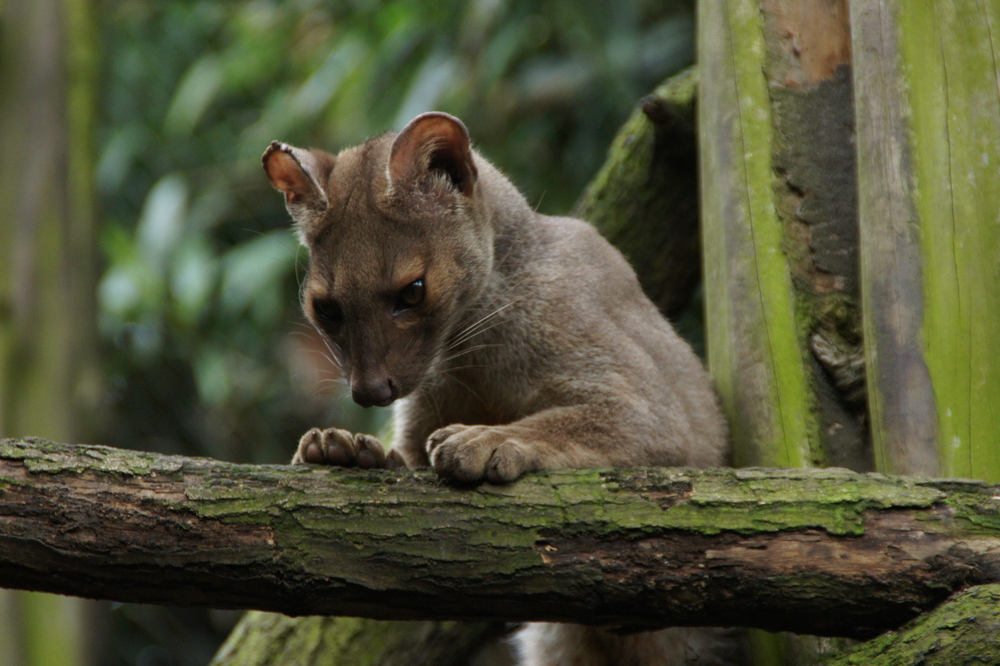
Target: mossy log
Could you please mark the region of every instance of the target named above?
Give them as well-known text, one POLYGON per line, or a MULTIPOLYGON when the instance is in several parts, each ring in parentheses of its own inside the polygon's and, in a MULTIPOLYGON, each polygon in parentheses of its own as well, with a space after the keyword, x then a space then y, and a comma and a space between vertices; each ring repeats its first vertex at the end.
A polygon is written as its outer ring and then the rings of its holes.
POLYGON ((996 638, 1000 633, 1000 585, 984 585, 960 592, 934 610, 894 632, 889 632, 851 650, 823 662, 827 666, 869 666, 873 665, 910 666, 925 666, 984 665, 1000 663, 1000 648, 996 638))
POLYGON ((127 601, 273 610, 292 615, 346 615, 385 619, 547 620, 646 629, 668 625, 744 626, 864 638, 898 626, 965 586, 1000 581, 1000 488, 973 481, 940 481, 857 474, 846 470, 792 470, 586 469, 534 474, 508 487, 448 488, 430 472, 340 470, 308 466, 255 466, 32 440, 1 440, 0 451, 0 586, 127 601))

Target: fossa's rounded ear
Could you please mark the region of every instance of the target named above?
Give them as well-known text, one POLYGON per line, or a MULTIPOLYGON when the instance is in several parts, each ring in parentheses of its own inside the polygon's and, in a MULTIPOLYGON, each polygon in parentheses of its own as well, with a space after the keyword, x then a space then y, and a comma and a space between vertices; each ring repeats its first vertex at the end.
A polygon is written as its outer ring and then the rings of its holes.
POLYGON ((277 141, 273 141, 262 156, 263 167, 272 185, 284 194, 286 206, 296 223, 303 227, 308 227, 318 215, 326 211, 328 204, 328 200, 324 185, 330 176, 335 158, 324 152, 299 149, 277 141))
POLYGON ((428 112, 415 117, 396 137, 391 147, 388 165, 388 178, 393 186, 416 178, 420 178, 434 171, 443 172, 459 192, 468 197, 472 195, 478 172, 473 160, 468 131, 460 120, 448 114, 440 112, 428 112))

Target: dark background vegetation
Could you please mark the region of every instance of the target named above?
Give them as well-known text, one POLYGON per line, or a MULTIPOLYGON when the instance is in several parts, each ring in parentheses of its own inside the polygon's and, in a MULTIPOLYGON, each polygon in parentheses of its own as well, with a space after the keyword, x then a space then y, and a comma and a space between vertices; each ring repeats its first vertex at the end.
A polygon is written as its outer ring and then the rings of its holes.
MULTIPOLYGON (((474 0, 320 1, 119 0, 96 3, 99 55, 98 114, 94 150, 100 255, 97 296, 101 352, 101 405, 88 439, 110 445, 258 463, 288 461, 299 435, 311 425, 332 425, 386 435, 388 410, 361 410, 347 400, 320 343, 299 315, 297 289, 307 259, 290 232, 280 196, 271 189, 261 171, 259 157, 271 139, 336 150, 388 129, 399 129, 414 115, 435 108, 463 118, 479 151, 501 168, 542 212, 566 212, 601 163, 610 140, 639 97, 693 59, 693 18, 690 3, 673 1, 578 2, 574 0, 474 0)), ((232 613, 105 604, 92 622, 101 638, 91 645, 92 663, 143 666, 204 664, 235 619, 232 613)))

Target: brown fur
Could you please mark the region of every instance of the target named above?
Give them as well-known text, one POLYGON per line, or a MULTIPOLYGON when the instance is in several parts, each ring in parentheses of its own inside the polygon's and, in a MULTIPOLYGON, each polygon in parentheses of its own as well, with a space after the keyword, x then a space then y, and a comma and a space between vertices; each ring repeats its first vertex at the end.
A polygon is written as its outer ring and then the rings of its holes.
MULTIPOLYGON (((274 186, 282 191, 311 261, 302 296, 307 316, 328 340, 360 404, 396 404, 396 440, 387 459, 376 439, 335 429, 314 429, 302 437, 295 461, 339 464, 432 466, 441 476, 464 482, 509 482, 530 471, 562 467, 615 466, 720 466, 727 460, 727 431, 709 380, 697 357, 643 294, 633 272, 619 252, 583 221, 537 214, 503 175, 470 148, 465 125, 446 114, 432 113, 415 118, 399 135, 385 134, 333 156, 274 143, 264 155, 264 166, 274 186)), ((586 644, 618 645, 622 641, 602 631, 555 625, 533 625, 522 636, 527 664, 688 663, 681 655, 678 661, 600 659, 586 644)), ((673 641, 660 632, 627 639, 632 654, 643 655, 644 638, 655 654, 673 641)))

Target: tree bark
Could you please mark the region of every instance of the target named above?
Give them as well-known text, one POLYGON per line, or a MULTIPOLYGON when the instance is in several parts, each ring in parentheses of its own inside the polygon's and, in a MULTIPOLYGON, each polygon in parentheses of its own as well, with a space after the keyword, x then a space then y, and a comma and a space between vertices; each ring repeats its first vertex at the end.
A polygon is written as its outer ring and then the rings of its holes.
POLYGON ((699 64, 702 73, 698 111, 708 360, 730 422, 734 443, 734 465, 799 466, 834 464, 862 470, 873 469, 865 430, 863 377, 859 336, 855 175, 853 151, 849 29, 844 2, 786 2, 782 0, 727 0, 699 3, 699 64))
POLYGON ((817 430, 810 413, 806 369, 798 349, 790 274, 782 250, 783 235, 771 193, 773 184, 771 112, 761 61, 764 51, 760 11, 755 0, 735 0, 731 2, 699 2, 699 62, 702 70, 698 112, 701 170, 702 231, 704 251, 708 363, 717 385, 736 446, 734 464, 753 464, 763 459, 765 465, 799 467, 815 463, 817 430))
MULTIPOLYGON (((994 218, 1000 202, 1000 177, 990 163, 998 160, 1000 111, 994 42, 1000 14, 995 4, 966 1, 937 3, 851 1, 859 189, 860 247, 869 410, 879 471, 1000 480, 1000 456, 996 448, 998 390, 1000 386, 1000 368, 990 351, 1000 340, 1000 317, 991 305, 1000 283, 1000 235, 994 218)), ((996 663, 996 588, 985 588, 943 606, 899 633, 884 636, 844 656, 834 663, 996 663)))
POLYGON ((1000 8, 997 4, 964 0, 948 3, 860 0, 851 3, 856 96, 862 276, 869 399, 875 448, 882 470, 898 473, 940 474, 1000 480, 1000 454, 995 443, 1000 423, 1000 363, 993 352, 1000 343, 1000 310, 993 306, 1000 286, 1000 231, 995 218, 1000 205, 1000 97, 998 93, 996 36, 1000 27, 1000 8))
POLYGON ((959 593, 932 611, 894 632, 890 632, 822 663, 828 666, 868 666, 872 665, 911 666, 953 666, 957 664, 994 664, 1000 662, 1000 649, 996 640, 1000 632, 1000 585, 986 585, 972 588, 959 593))
POLYGON ((1000 489, 981 482, 933 481, 861 475, 844 470, 574 470, 535 475, 508 487, 446 488, 430 472, 336 470, 306 466, 255 466, 37 441, 2 440, 0 456, 0 585, 127 601, 273 610, 292 615, 349 615, 388 619, 475 619, 564 621, 641 630, 670 625, 749 626, 829 635, 868 636, 900 625, 956 590, 1000 578, 1000 532, 995 517, 1000 489))

